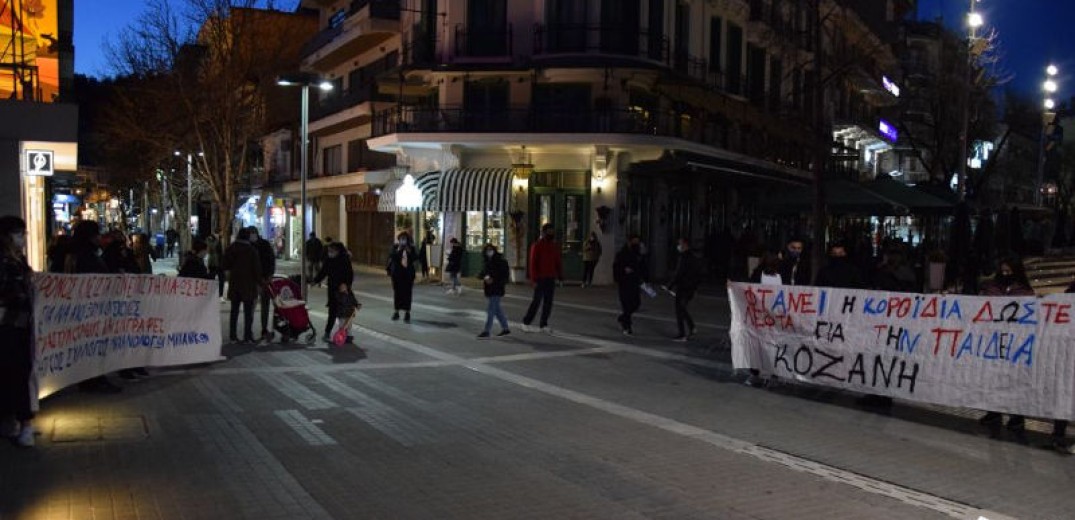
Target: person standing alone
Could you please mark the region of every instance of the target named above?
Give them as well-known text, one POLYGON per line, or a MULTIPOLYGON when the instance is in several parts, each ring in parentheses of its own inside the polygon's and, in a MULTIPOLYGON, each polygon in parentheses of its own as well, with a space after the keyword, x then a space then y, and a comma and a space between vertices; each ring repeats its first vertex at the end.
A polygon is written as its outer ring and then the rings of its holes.
POLYGON ((410 312, 413 294, 413 288, 416 276, 416 270, 417 252, 408 233, 404 231, 397 236, 397 242, 390 255, 387 267, 387 272, 391 279, 393 288, 394 312, 392 316, 393 321, 398 320, 400 311, 404 311, 404 321, 410 324, 411 316, 410 312))
POLYGON ((582 256, 584 265, 584 272, 582 282, 582 288, 592 286, 594 273, 596 266, 599 261, 602 254, 602 247, 599 238, 595 232, 591 232, 590 236, 583 244, 582 256))
POLYGON ((641 286, 644 281, 643 264, 639 236, 633 235, 615 257, 613 265, 613 275, 618 287, 618 294, 622 313, 617 318, 625 335, 633 335, 633 329, 632 314, 637 311, 641 304, 641 286))
POLYGON ((460 273, 462 269, 463 247, 455 237, 450 238, 450 248, 447 259, 447 263, 445 271, 449 276, 451 285, 447 291, 448 295, 453 293, 457 295, 461 295, 462 287, 460 281, 460 273))
POLYGON ((541 227, 542 237, 530 247, 528 269, 529 278, 534 287, 534 292, 532 300, 523 320, 523 330, 528 333, 533 331, 531 324, 541 306, 540 331, 549 332, 548 320, 551 313, 556 282, 563 280, 561 249, 555 238, 555 229, 552 224, 546 224, 541 227))
POLYGON ((678 258, 675 273, 667 288, 675 295, 675 311, 678 329, 678 336, 673 340, 679 342, 685 342, 696 333, 694 321, 688 311, 687 306, 693 298, 700 283, 700 266, 699 261, 691 249, 689 240, 681 237, 677 246, 678 258))
POLYGON ((0 217, 0 335, 5 339, 0 350, 0 420, 14 419, 18 423, 15 428, 5 433, 12 437, 16 444, 23 447, 32 447, 35 443, 35 430, 32 423, 34 417, 32 387, 34 348, 32 341, 33 319, 33 292, 31 282, 32 270, 26 262, 23 252, 26 242, 26 225, 20 218, 13 216, 0 217))

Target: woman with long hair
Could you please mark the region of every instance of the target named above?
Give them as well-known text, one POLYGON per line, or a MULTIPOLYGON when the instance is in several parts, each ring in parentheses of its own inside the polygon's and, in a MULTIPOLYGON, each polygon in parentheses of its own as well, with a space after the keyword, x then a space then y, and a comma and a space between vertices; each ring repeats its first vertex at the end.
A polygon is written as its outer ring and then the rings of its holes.
POLYGON ((35 444, 33 424, 35 396, 32 395, 33 351, 32 341, 33 313, 31 269, 27 263, 24 255, 26 226, 21 218, 9 215, 0 217, 0 337, 4 338, 0 353, 0 419, 15 420, 14 427, 2 433, 10 437, 20 446, 31 447, 35 444))

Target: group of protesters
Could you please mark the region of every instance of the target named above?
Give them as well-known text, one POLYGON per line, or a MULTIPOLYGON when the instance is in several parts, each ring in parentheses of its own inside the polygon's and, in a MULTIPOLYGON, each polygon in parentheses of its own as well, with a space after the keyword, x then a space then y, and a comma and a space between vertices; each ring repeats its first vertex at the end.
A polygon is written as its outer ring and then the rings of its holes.
MULTIPOLYGON (((874 265, 849 256, 847 246, 837 241, 828 245, 827 262, 813 276, 803 239, 791 239, 780 253, 767 253, 750 275, 749 282, 767 285, 812 286, 854 289, 871 289, 890 292, 919 292, 921 288, 907 259, 906 247, 897 242, 888 244, 884 250, 880 263, 874 265)), ((993 276, 981 285, 978 294, 986 296, 1034 296, 1035 293, 1027 276, 1024 264, 1018 256, 1009 256, 998 261, 993 276)), ((1005 425, 1001 413, 988 411, 978 420, 992 438, 1002 438, 1005 428, 1015 441, 1026 444, 1027 440, 1025 418, 1020 415, 1011 415, 1005 425)), ((1052 436, 1052 447, 1060 453, 1069 454, 1072 448, 1066 439, 1067 421, 1055 420, 1052 436)), ((756 369, 751 369, 745 384, 755 387, 764 387, 776 381, 775 375, 761 373, 756 369)), ((864 406, 886 408, 892 405, 891 398, 874 395, 864 395, 857 401, 864 406)), ((1075 282, 1066 291, 1075 293, 1075 282)))

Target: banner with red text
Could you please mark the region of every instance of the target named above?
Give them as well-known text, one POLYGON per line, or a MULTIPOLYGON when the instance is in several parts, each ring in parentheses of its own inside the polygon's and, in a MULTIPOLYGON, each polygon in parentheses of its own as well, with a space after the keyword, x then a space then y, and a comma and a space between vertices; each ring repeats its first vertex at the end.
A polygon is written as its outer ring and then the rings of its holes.
POLYGON ((74 383, 125 368, 171 366, 215 361, 220 359, 222 341, 219 303, 215 281, 147 275, 76 275, 41 273, 34 276, 35 368, 39 386, 39 397, 44 397, 74 383))
POLYGON ((1075 295, 1061 294, 1042 297, 994 297, 903 293, 811 287, 774 286, 736 283, 728 285, 732 316, 731 333, 734 368, 753 368, 778 377, 921 402, 1027 415, 1033 417, 1075 419, 1075 295))

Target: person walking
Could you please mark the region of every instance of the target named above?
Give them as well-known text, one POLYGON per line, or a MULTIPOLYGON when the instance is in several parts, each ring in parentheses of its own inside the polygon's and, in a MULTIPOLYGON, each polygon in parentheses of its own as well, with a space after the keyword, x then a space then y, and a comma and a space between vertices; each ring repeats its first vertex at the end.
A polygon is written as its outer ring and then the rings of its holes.
POLYGON ((250 343, 256 342, 253 333, 253 307, 260 291, 261 271, 261 262, 257 251, 252 242, 248 228, 242 228, 238 233, 235 241, 228 246, 223 258, 222 267, 228 273, 228 298, 231 302, 229 325, 231 343, 240 343, 237 324, 240 307, 242 307, 244 318, 244 331, 243 342, 250 343))
POLYGON ((325 327, 323 339, 326 343, 331 342, 331 333, 337 318, 341 316, 339 299, 341 286, 346 286, 347 295, 351 292, 354 276, 351 259, 343 244, 333 242, 327 248, 325 258, 319 271, 313 279, 312 284, 318 284, 327 279, 327 306, 328 316, 325 327))
POLYGON ((35 446, 34 401, 37 397, 32 395, 34 349, 32 341, 33 320, 33 303, 32 272, 23 254, 26 244, 26 224, 21 218, 8 215, 0 218, 0 310, 0 337, 4 338, 3 345, 0 349, 0 420, 15 421, 11 430, 3 433, 13 439, 18 446, 31 447, 35 446))
POLYGON ((178 274, 179 277, 204 279, 211 280, 215 278, 206 265, 205 260, 208 255, 209 250, 208 245, 205 241, 199 240, 195 240, 191 251, 186 252, 182 261, 178 274))
POLYGON ((548 321, 551 313, 556 283, 563 280, 561 249, 555 238, 555 229, 552 224, 546 224, 541 227, 542 236, 530 247, 528 262, 528 276, 534 288, 532 300, 523 319, 523 332, 533 332, 531 325, 536 316, 539 306, 542 310, 539 324, 541 332, 550 332, 548 321))
POLYGON ((398 234, 396 243, 389 257, 387 268, 387 272, 391 279, 393 288, 393 294, 394 312, 391 319, 396 322, 400 317, 400 311, 404 312, 404 321, 410 324, 413 289, 416 276, 416 268, 417 252, 408 233, 405 231, 398 234))
POLYGON ((687 238, 680 238, 677 246, 678 258, 675 272, 672 279, 668 285, 668 290, 674 294, 675 302, 675 312, 679 334, 672 341, 685 342, 696 334, 695 323, 689 313, 687 306, 695 295, 701 280, 701 270, 700 261, 695 255, 687 238))
POLYGON ((632 314, 637 311, 641 304, 641 285, 645 282, 640 242, 638 235, 632 235, 622 249, 617 253, 613 263, 613 276, 618 288, 618 293, 621 309, 621 313, 617 318, 625 335, 633 335, 633 329, 632 314))
POLYGON ((171 258, 175 253, 176 246, 179 238, 178 232, 174 228, 170 228, 165 232, 166 242, 166 257, 171 258))
POLYGON ((225 276, 225 272, 222 267, 223 247, 219 238, 216 234, 210 234, 206 240, 208 250, 207 265, 209 272, 218 283, 218 293, 221 303, 225 302, 224 293, 226 283, 225 276))
POLYGON ((584 272, 582 282, 582 288, 592 286, 593 282, 593 277, 596 266, 599 261, 602 254, 602 246, 596 232, 591 232, 588 239, 583 244, 582 257, 584 265, 584 272))
MULTIPOLYGON (((71 274, 106 274, 110 272, 103 259, 103 251, 100 246, 100 228, 96 221, 83 220, 77 223, 73 229, 71 241, 65 259, 64 272, 71 274)), ((113 384, 104 374, 84 381, 79 384, 80 389, 91 392, 114 393, 122 391, 122 387, 113 384)))
MULTIPOLYGON (((1034 296, 1035 293, 1026 275, 1025 268, 1021 259, 1015 256, 1011 256, 1002 260, 999 264, 995 276, 982 287, 980 294, 986 296, 1034 296)), ((1007 423, 1007 428, 1017 442, 1026 443, 1025 417, 1021 415, 1011 414, 1007 423)), ((1003 419, 1001 413, 989 411, 978 422, 987 428, 992 438, 999 438, 1003 419)))
POLYGON ((450 282, 450 287, 447 291, 447 294, 453 294, 460 295, 462 290, 460 275, 462 269, 463 247, 455 237, 452 237, 449 242, 450 246, 445 271, 449 276, 450 282))
POLYGON ((311 280, 315 278, 317 273, 321 271, 325 253, 325 246, 317 236, 315 232, 311 232, 306 242, 307 277, 311 280))
POLYGON ((501 337, 510 334, 509 324, 500 303, 506 292, 506 286, 510 277, 510 269, 508 263, 493 244, 486 244, 483 249, 483 256, 484 266, 478 277, 483 281, 484 293, 487 299, 486 320, 483 330, 478 336, 479 340, 489 338, 494 318, 498 321, 502 331, 496 336, 501 337))
POLYGON ((269 324, 270 307, 272 298, 269 286, 275 273, 276 263, 275 251, 271 242, 261 237, 256 227, 250 226, 248 230, 258 254, 260 264, 259 303, 260 309, 261 339, 269 342, 272 338, 272 333, 269 324))

